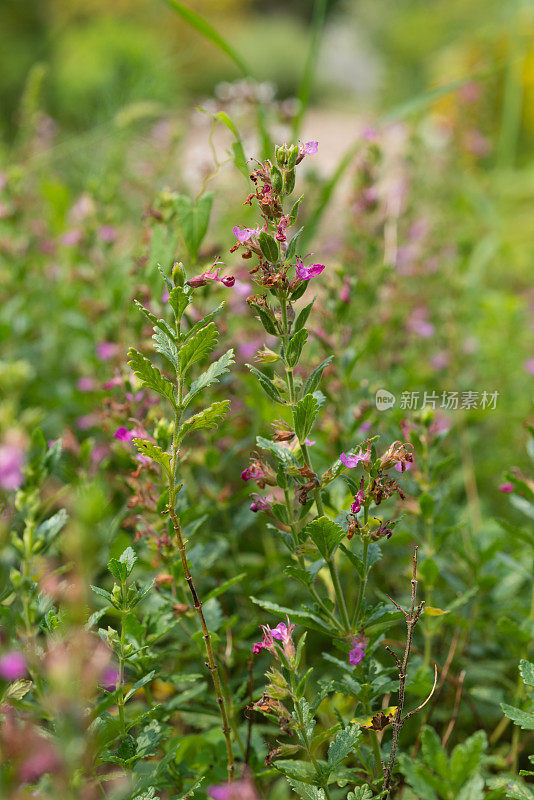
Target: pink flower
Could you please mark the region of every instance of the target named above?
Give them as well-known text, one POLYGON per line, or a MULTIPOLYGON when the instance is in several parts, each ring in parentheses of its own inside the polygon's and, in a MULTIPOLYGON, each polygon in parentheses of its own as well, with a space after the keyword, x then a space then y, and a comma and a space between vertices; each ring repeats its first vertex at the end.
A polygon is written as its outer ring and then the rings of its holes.
POLYGON ((254 465, 250 467, 245 468, 242 472, 241 475, 242 480, 246 481, 253 480, 262 479, 266 477, 265 473, 259 468, 254 465))
POLYGON ((434 355, 431 359, 431 364, 434 369, 438 370, 442 370, 446 368, 449 364, 450 360, 448 353, 444 351, 440 351, 434 355))
POLYGON ((360 462, 364 462, 369 463, 371 455, 369 446, 364 454, 363 450, 359 446, 359 453, 356 454, 352 453, 347 454, 343 452, 339 457, 342 463, 348 468, 353 468, 357 466, 360 462))
POLYGON ((305 266, 301 260, 297 259, 296 277, 302 280, 308 280, 314 276, 319 275, 325 269, 325 265, 316 264, 305 266))
POLYGON ((102 388, 106 389, 108 390, 118 386, 122 386, 124 382, 123 378, 120 374, 116 373, 111 379, 107 381, 102 384, 102 388))
POLYGON ((262 641, 254 643, 253 648, 253 654, 258 654, 263 649, 267 649, 272 653, 276 655, 274 640, 282 641, 284 652, 289 659, 295 655, 295 651, 294 644, 292 640, 292 635, 295 625, 291 624, 287 616, 287 624, 281 621, 273 630, 267 625, 262 625, 263 635, 262 641))
POLYGON ((213 272, 206 271, 194 277, 187 281, 188 285, 194 288, 205 286, 210 281, 217 281, 222 283, 227 287, 232 287, 235 282, 235 278, 232 276, 219 277, 220 267, 213 272))
POLYGON ((215 800, 258 800, 259 797, 254 785, 250 779, 246 778, 245 779, 233 781, 232 783, 227 783, 208 787, 208 795, 215 800))
POLYGON ((119 671, 114 667, 110 666, 104 670, 101 680, 101 684, 104 689, 109 692, 113 692, 118 687, 119 677, 119 671))
POLYGON ((525 371, 529 374, 534 375, 534 358, 527 360, 524 365, 525 371))
POLYGON ((316 444, 316 440, 312 440, 308 438, 305 438, 304 443, 307 447, 312 446, 316 444))
POLYGON ((135 438, 142 438, 144 435, 144 431, 139 428, 135 428, 129 431, 126 427, 122 426, 114 432, 114 437, 120 441, 128 442, 135 438))
POLYGON ((243 243, 249 240, 256 232, 254 229, 246 228, 241 229, 237 226, 233 227, 233 232, 239 242, 243 243))
POLYGON ((357 493, 353 498, 353 501, 350 508, 352 514, 357 514, 361 510, 362 504, 365 500, 365 493, 363 487, 364 481, 362 477, 361 487, 357 493))
POLYGON ((349 653, 349 662, 352 666, 356 666, 361 663, 361 662, 365 656, 365 647, 358 643, 356 643, 349 653))
POLYGON ((77 427, 81 430, 87 430, 93 427, 96 427, 99 421, 98 415, 94 414, 88 414, 77 418, 76 423, 77 427))
POLYGON ((2 656, 0 659, 0 676, 4 681, 12 682, 24 678, 27 672, 26 662, 22 654, 16 651, 10 651, 2 656))
POLYGON ((89 392, 94 391, 97 385, 95 379, 89 376, 83 376, 78 379, 77 383, 77 387, 79 391, 84 392, 89 392))
POLYGON ((118 352, 118 344, 106 341, 102 341, 97 343, 96 348, 96 352, 98 359, 102 361, 106 361, 112 359, 118 352))
POLYGON ((299 147, 299 153, 302 155, 313 155, 317 154, 318 150, 318 141, 309 141, 299 147))
POLYGON ((345 283, 342 288, 339 295, 341 302, 349 304, 351 295, 350 292, 350 285, 347 283, 345 283))
POLYGON ((424 338, 428 338, 432 337, 435 331, 435 327, 427 318, 428 314, 427 310, 423 308, 420 308, 413 311, 407 320, 406 327, 409 331, 414 333, 424 338))
POLYGON ((403 472, 407 471, 411 469, 414 463, 409 461, 405 462, 401 462, 403 461, 396 463, 394 469, 395 467, 396 471, 403 472))
POLYGON ((268 495, 264 497, 256 494, 252 496, 253 500, 250 506, 250 510, 255 513, 262 511, 266 511, 270 510, 272 503, 274 499, 272 495, 268 495))
POLYGON ((500 492, 507 493, 512 493, 514 490, 514 486, 511 482, 507 482, 503 484, 502 484, 498 487, 500 492))
POLYGON ((25 457, 24 451, 14 445, 7 444, 0 446, 0 488, 10 492, 20 488, 23 482, 23 468, 25 457))
POLYGON ((61 238, 61 243, 65 246, 71 247, 79 244, 83 237, 83 231, 79 229, 74 228, 66 232, 61 238))
POLYGON ((166 289, 162 294, 160 298, 160 301, 163 303, 167 303, 169 300, 170 295, 168 290, 166 289))
POLYGON ((42 775, 58 770, 61 765, 59 757, 51 744, 43 741, 38 751, 31 753, 21 766, 19 773, 20 777, 23 782, 33 783, 39 779, 42 775))
POLYGON ((112 243, 116 240, 117 236, 117 231, 115 227, 110 225, 103 225, 98 229, 97 233, 98 237, 102 242, 107 243, 112 243))

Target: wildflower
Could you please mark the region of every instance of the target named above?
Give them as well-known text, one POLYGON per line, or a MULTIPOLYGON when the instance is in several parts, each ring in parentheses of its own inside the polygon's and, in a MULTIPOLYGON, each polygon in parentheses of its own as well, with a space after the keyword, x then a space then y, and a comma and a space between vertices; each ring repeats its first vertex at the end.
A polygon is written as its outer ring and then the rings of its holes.
POLYGON ((96 354, 99 360, 106 361, 112 359, 118 352, 118 344, 106 341, 102 341, 97 343, 96 348, 96 354))
POLYGON ((400 471, 403 472, 410 468, 408 464, 413 462, 413 454, 407 449, 412 446, 395 440, 381 458, 381 469, 386 470, 395 465, 400 465, 400 471))
POLYGON ((524 365, 525 371, 529 374, 534 375, 534 358, 527 360, 524 365))
POLYGON ((263 497, 257 494, 252 495, 253 500, 250 506, 250 510, 255 513, 262 511, 269 511, 271 507, 274 498, 270 495, 263 497))
POLYGON ((134 428, 130 432, 126 427, 122 426, 116 430, 113 437, 120 441, 130 442, 134 438, 139 437, 143 435, 143 431, 134 428))
POLYGON ((360 445, 358 454, 352 453, 346 454, 345 452, 341 453, 340 458, 341 462, 348 468, 353 468, 357 466, 361 462, 370 463, 370 459, 371 455, 369 445, 365 453, 364 452, 360 445))
POLYGON ((349 303, 350 301, 350 285, 347 283, 345 283, 342 288, 339 295, 339 299, 344 303, 349 303))
POLYGON ((409 470, 413 467, 413 462, 407 462, 401 463, 403 462, 400 462, 396 464, 395 465, 395 470, 400 472, 404 472, 409 470))
POLYGON ((368 641, 366 638, 361 635, 353 638, 352 644, 352 648, 349 653, 349 662, 352 666, 356 666, 361 663, 366 654, 366 649, 368 641))
POLYGON ((276 654, 274 640, 282 641, 283 648, 286 657, 291 658, 295 656, 295 650, 292 638, 292 635, 295 625, 291 623, 287 616, 287 623, 281 622, 272 630, 269 625, 261 626, 263 633, 263 638, 261 642, 254 643, 253 648, 253 654, 257 654, 263 649, 268 649, 271 653, 276 654))
POLYGON ((27 672, 26 662, 22 654, 16 651, 11 651, 4 654, 0 659, 0 676, 4 681, 12 682, 24 678, 27 672))
POLYGON ((276 476, 271 468, 256 454, 252 454, 251 460, 249 466, 242 471, 241 476, 242 480, 247 481, 252 480, 256 481, 259 487, 263 489, 266 484, 272 485, 276 485, 276 476))
POLYGON ((237 226, 233 227, 233 232, 237 239, 239 243, 244 243, 250 239, 256 232, 254 229, 249 228, 245 228, 241 229, 237 226))
POLYGON ((19 771, 20 778, 23 782, 32 783, 36 782, 42 775, 57 771, 61 766, 61 762, 58 755, 50 743, 42 739, 42 744, 37 752, 33 752, 22 764, 19 771))
POLYGON ((117 236, 117 231, 115 227, 110 225, 104 225, 99 228, 97 233, 98 237, 102 242, 107 243, 112 243, 116 240, 117 236))
POLYGON ((9 491, 17 490, 22 485, 23 479, 23 473, 22 469, 24 464, 25 458, 23 450, 13 445, 5 444, 0 447, 0 488, 9 491))
POLYGON ((95 379, 89 376, 83 376, 78 379, 77 383, 77 387, 79 391, 84 392, 89 392, 94 391, 96 387, 96 383, 95 379))
POLYGON ((317 154, 318 150, 318 141, 309 141, 299 147, 299 155, 303 156, 306 155, 313 155, 317 154))
POLYGON ((76 423, 77 427, 81 430, 88 430, 93 427, 96 427, 99 423, 99 417, 95 414, 88 414, 80 417, 76 419, 76 423))
POLYGON ((246 778, 244 779, 208 787, 208 795, 215 800, 258 800, 258 794, 254 785, 250 779, 246 778))
POLYGON ((316 264, 305 266, 301 260, 297 259, 296 277, 302 280, 308 280, 313 277, 320 274, 325 269, 325 265, 316 264))
POLYGON ((364 484, 364 480, 362 476, 359 492, 353 497, 353 501, 350 508, 352 514, 358 514, 365 500, 364 484))
POLYGON ((428 338, 432 337, 435 331, 435 327, 428 319, 428 311, 424 308, 417 308, 410 315, 406 323, 406 327, 409 331, 418 335, 424 338, 428 338))
POLYGON ((194 288, 196 288, 207 285, 209 281, 215 281, 223 283, 227 287, 229 288, 233 286, 235 282, 235 277, 228 275, 230 276, 218 277, 221 269, 220 267, 213 272, 206 271, 194 277, 187 281, 187 284, 194 288))
POLYGON ((511 482, 507 482, 502 484, 498 487, 500 492, 507 493, 512 493, 514 489, 514 485, 511 482))
POLYGON ((109 666, 111 667, 106 668, 102 676, 101 681, 101 685, 107 692, 111 692, 115 691, 118 686, 119 682, 119 672, 116 667, 109 666))
POLYGON ((316 440, 312 440, 308 438, 305 438, 304 443, 307 447, 312 446, 316 444, 316 440))
POLYGON ((79 244, 83 237, 83 232, 79 229, 74 228, 66 232, 61 238, 61 243, 65 246, 71 247, 75 246, 79 244))

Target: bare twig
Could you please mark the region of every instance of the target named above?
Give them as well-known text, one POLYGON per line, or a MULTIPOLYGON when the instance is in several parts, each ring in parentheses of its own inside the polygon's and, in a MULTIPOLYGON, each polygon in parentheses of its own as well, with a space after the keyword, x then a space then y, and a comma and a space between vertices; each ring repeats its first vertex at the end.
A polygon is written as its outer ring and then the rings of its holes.
MULTIPOLYGON (((399 672, 399 685, 397 710, 392 724, 393 732, 391 750, 387 766, 384 773, 385 800, 390 797, 392 776, 397 753, 399 738, 402 727, 407 718, 416 712, 419 708, 403 717, 408 660, 411 648, 414 629, 424 608, 424 600, 416 606, 417 586, 417 545, 414 550, 411 586, 411 599, 409 612, 405 610, 392 600, 393 605, 404 613, 407 631, 405 648, 402 660, 389 647, 385 647, 393 656, 399 672)), ((434 690, 437 678, 437 670, 433 690, 423 705, 430 699, 434 690)))
POLYGON ((464 679, 466 675, 466 671, 462 670, 459 676, 454 708, 452 717, 445 733, 442 739, 442 746, 445 746, 453 730, 459 711, 461 697, 464 679))

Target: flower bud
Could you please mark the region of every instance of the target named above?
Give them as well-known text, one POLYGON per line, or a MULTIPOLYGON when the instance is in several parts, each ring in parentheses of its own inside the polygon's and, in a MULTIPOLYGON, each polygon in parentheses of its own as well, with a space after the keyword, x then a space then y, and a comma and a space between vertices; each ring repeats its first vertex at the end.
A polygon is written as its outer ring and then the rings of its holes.
POLYGON ((175 262, 173 266, 171 278, 175 286, 183 287, 185 280, 185 276, 182 262, 175 262))
POLYGON ((283 181, 282 174, 279 168, 274 164, 271 169, 271 181, 274 191, 278 193, 282 192, 283 181))

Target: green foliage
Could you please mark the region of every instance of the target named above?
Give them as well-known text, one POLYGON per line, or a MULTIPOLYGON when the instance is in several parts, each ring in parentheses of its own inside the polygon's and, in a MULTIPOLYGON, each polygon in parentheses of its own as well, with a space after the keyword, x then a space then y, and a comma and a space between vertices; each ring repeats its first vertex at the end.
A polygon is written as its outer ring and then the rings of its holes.
POLYGON ((196 202, 187 196, 183 195, 176 196, 174 203, 181 232, 184 238, 185 244, 193 262, 197 261, 199 249, 206 234, 208 228, 213 199, 213 193, 208 193, 200 197, 196 202))
POLYGON ((144 357, 141 353, 134 348, 130 348, 128 352, 128 364, 144 386, 155 391, 170 402, 173 407, 175 406, 174 388, 172 383, 155 367, 151 363, 148 358, 144 357))
POLYGON ((324 558, 330 558, 345 535, 343 528, 339 525, 326 517, 322 516, 309 523, 304 529, 302 535, 303 540, 309 536, 317 547, 319 551, 324 558))

